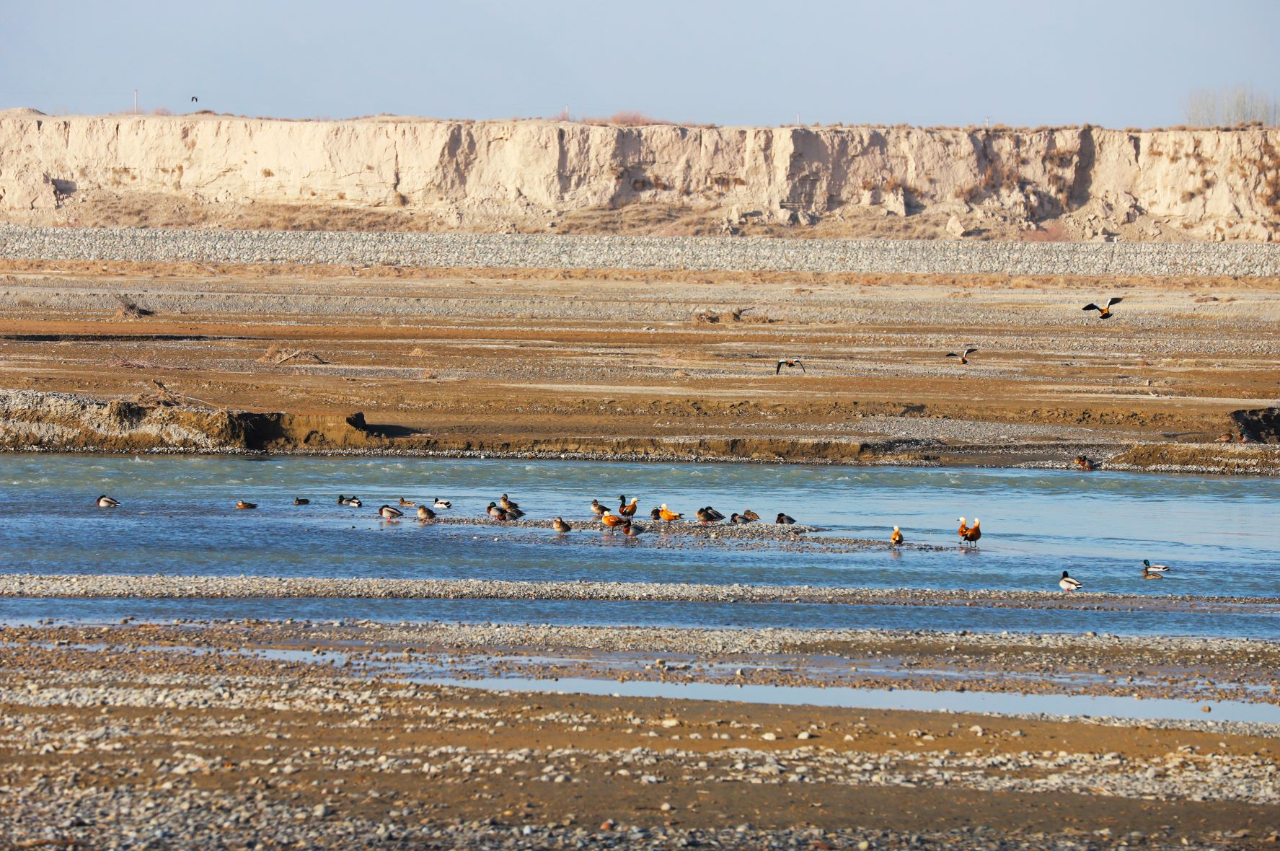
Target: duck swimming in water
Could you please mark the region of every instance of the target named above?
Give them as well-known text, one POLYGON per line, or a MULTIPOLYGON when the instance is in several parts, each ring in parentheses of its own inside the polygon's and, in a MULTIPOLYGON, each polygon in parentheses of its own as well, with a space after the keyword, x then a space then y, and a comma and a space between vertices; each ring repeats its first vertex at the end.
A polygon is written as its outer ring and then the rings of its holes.
POLYGON ((1149 569, 1144 567, 1141 578, 1144 580, 1154 580, 1163 579, 1164 577, 1163 573, 1149 569))
POLYGON ((294 506, 304 506, 310 504, 310 500, 306 498, 296 497, 293 502, 294 506))
POLYGON ((243 510, 248 510, 255 509, 258 507, 256 503, 249 502, 242 500, 238 500, 235 506, 236 509, 243 510))
POLYGON ((354 496, 348 497, 339 494, 338 499, 338 504, 353 507, 361 507, 363 503, 359 498, 354 496))
POLYGON ((961 533, 962 542, 967 543, 976 547, 978 541, 981 537, 980 520, 975 518, 974 524, 961 533))
POLYGON ((443 500, 436 496, 434 499, 433 507, 438 510, 446 510, 451 508, 451 501, 443 500))
POLYGON ((1068 571, 1064 570, 1058 584, 1064 591, 1073 592, 1082 587, 1082 583, 1074 578, 1070 577, 1068 571))
POLYGON ((383 505, 378 510, 377 514, 386 520, 395 520, 403 516, 403 512, 388 505, 383 505))
POLYGON ((1166 565, 1160 564, 1152 564, 1145 558, 1142 563, 1144 568, 1144 572, 1160 573, 1167 572, 1170 568, 1166 565))
POLYGON ((563 520, 562 517, 557 516, 552 525, 554 530, 561 535, 566 534, 572 530, 573 526, 563 520))
POLYGON ((425 505, 419 505, 416 512, 418 520, 424 520, 422 521, 435 519, 436 513, 425 505))
POLYGON ((106 495, 101 495, 96 501, 96 506, 102 508, 111 508, 118 507, 120 503, 116 500, 106 495))
POLYGON ((418 503, 411 501, 409 501, 402 497, 399 497, 398 504, 403 507, 415 507, 418 503))
POLYGON ((890 538, 891 545, 895 547, 900 547, 904 541, 904 537, 900 530, 899 526, 895 525, 890 538))

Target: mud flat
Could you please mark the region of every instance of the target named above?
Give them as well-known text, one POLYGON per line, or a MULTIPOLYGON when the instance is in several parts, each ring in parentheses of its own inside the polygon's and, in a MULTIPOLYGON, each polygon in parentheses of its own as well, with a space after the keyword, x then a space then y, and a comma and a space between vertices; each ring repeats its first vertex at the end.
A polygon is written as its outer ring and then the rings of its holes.
POLYGON ((1280 378, 1280 285, 1275 278, 823 274, 791 272, 476 269, 107 263, 38 260, 0 263, 0 388, 0 446, 9 449, 141 452, 281 452, 875 464, 958 464, 1070 466, 1079 454, 1106 468, 1269 474, 1280 468, 1280 378), (1102 292, 1124 296, 1115 318, 1103 322, 1079 309, 1102 292), (962 346, 979 348, 966 367, 944 356, 962 346), (806 371, 776 369, 777 359, 802 356, 806 371))
POLYGON ((523 694, 425 685, 378 665, 325 660, 337 648, 365 657, 429 653, 431 639, 297 623, 283 626, 189 624, 183 627, 49 627, 0 630, 0 779, 7 803, 0 834, 11 845, 101 845, 130 836, 156 847, 219 848, 247 842, 329 845, 370 841, 438 847, 670 847, 674 844, 739 848, 1006 847, 1031 849, 1149 847, 1270 848, 1280 817, 1275 778, 1275 733, 1262 726, 1044 718, 559 694, 523 694), (319 655, 275 654, 282 644, 319 655))

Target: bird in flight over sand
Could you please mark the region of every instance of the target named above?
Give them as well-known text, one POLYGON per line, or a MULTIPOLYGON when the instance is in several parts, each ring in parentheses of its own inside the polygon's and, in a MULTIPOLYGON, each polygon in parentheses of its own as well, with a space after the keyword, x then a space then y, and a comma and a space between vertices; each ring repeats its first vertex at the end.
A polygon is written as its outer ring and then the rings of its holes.
POLYGON ((779 374, 781 370, 784 366, 793 369, 799 367, 803 372, 807 373, 801 358, 791 358, 789 359, 779 359, 776 366, 775 375, 779 374))
POLYGON ((953 353, 949 353, 945 356, 948 358, 958 358, 961 365, 967 364, 969 355, 976 353, 979 349, 972 347, 964 349, 961 354, 953 353))
POLYGON ((1121 297, 1113 297, 1109 299, 1104 307, 1100 307, 1096 304, 1091 302, 1082 308, 1085 311, 1095 310, 1099 312, 1099 319, 1109 319, 1112 314, 1111 307, 1123 301, 1121 297))

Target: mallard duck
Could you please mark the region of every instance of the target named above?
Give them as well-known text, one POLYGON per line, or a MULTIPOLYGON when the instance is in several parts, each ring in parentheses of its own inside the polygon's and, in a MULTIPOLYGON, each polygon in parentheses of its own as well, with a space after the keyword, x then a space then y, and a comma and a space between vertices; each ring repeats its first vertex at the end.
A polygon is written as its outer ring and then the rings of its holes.
POLYGON ((238 500, 235 506, 236 509, 243 510, 248 510, 255 509, 258 507, 256 503, 249 502, 242 500, 238 500))
POLYGON ((505 521, 509 519, 508 512, 500 507, 494 502, 490 502, 487 507, 486 511, 489 516, 496 520, 505 521))
POLYGON ((436 513, 425 505, 418 505, 416 513, 419 520, 430 520, 435 519, 436 513))
POLYGON ((950 353, 946 354, 945 358, 957 358, 960 365, 968 365, 968 356, 979 351, 976 347, 970 347, 968 348, 964 348, 961 353, 950 353))
POLYGON ((599 520, 606 526, 610 528, 622 525, 627 522, 625 518, 612 514, 609 509, 605 509, 599 520))
POLYGON ((784 513, 779 513, 776 518, 775 523, 778 525, 792 525, 796 523, 794 518, 784 513))
POLYGON ((509 512, 519 509, 519 504, 509 498, 508 494, 504 493, 500 496, 499 505, 509 512))
POLYGON ((657 521, 661 520, 661 509, 656 507, 651 510, 650 515, 651 520, 657 521))
POLYGON ((715 522, 714 516, 708 508, 704 507, 705 508, 698 508, 695 513, 696 517, 703 526, 715 522))
POLYGON ((101 495, 96 501, 97 507, 104 508, 113 508, 119 506, 120 503, 116 500, 106 495, 101 495))
POLYGON ((625 517, 633 517, 636 513, 638 509, 638 498, 633 498, 628 504, 624 495, 620 495, 619 498, 620 505, 618 510, 621 515, 625 517))
POLYGON ((738 525, 749 524, 751 521, 743 515, 735 512, 730 515, 729 520, 731 524, 738 525))
POLYGON ((340 505, 344 505, 352 507, 361 507, 363 503, 359 498, 354 496, 346 497, 342 495, 338 495, 338 502, 340 505))
POLYGON ((1144 567, 1144 572, 1148 572, 1161 573, 1166 572, 1170 569, 1167 565, 1159 564, 1151 564, 1148 560, 1144 559, 1142 563, 1144 567))
POLYGON ((1099 311, 1099 319, 1109 319, 1112 315, 1111 307, 1116 304, 1122 302, 1122 297, 1111 297, 1107 302, 1105 306, 1101 307, 1094 303, 1090 303, 1082 308, 1085 311, 1099 311))
POLYGON ((443 500, 436 496, 434 499, 433 507, 438 510, 446 510, 451 508, 451 502, 447 500, 443 500))
POLYGON ((1146 568, 1144 568, 1141 578, 1144 580, 1163 579, 1164 577, 1163 573, 1146 568))
MULTIPOLYGON (((973 525, 964 530, 961 534, 962 541, 975 546, 982 535, 980 528, 980 520, 975 518, 973 525)), ((961 520, 963 529, 963 517, 961 520)))
POLYGON ((560 534, 566 534, 572 530, 572 525, 562 519, 563 518, 557 515, 552 525, 554 530, 560 534))
POLYGON ((643 529, 640 527, 632 524, 632 522, 628 519, 623 523, 622 530, 625 535, 634 539, 643 533, 643 529))
POLYGON ((904 541, 904 537, 900 530, 899 526, 895 525, 890 538, 890 542, 892 546, 897 547, 902 545, 904 541))
POLYGON ((310 504, 310 500, 306 498, 296 497, 293 502, 294 506, 304 506, 310 504))
POLYGON ((598 517, 603 515, 603 513, 607 510, 597 499, 593 499, 590 506, 591 512, 598 517))
POLYGON ((403 507, 414 507, 418 504, 416 502, 410 501, 402 497, 399 497, 398 504, 403 507))
POLYGON ((705 508, 714 523, 726 519, 724 515, 709 505, 705 507, 705 508))
POLYGON ((741 516, 750 522, 755 522, 760 520, 760 516, 755 511, 748 509, 743 512, 741 516))
POLYGON ((1084 455, 1079 455, 1074 459, 1074 463, 1077 468, 1083 471, 1092 471, 1096 469, 1096 463, 1084 455))
POLYGON ((1226 432, 1216 438, 1214 442, 1219 443, 1225 443, 1232 442, 1233 438, 1230 432, 1226 432))
POLYGON ((1082 587, 1081 582, 1069 576, 1068 571, 1064 570, 1058 584, 1064 591, 1073 592, 1082 587))
POLYGON ((659 515, 660 519, 669 523, 673 521, 682 519, 683 515, 670 510, 666 504, 661 504, 659 511, 659 515))
POLYGON ((515 520, 525 516, 525 512, 524 512, 513 504, 512 507, 503 507, 503 509, 507 515, 507 519, 515 520))
POLYGON ((379 508, 377 513, 385 520, 394 520, 403 516, 403 512, 388 505, 384 505, 379 508))

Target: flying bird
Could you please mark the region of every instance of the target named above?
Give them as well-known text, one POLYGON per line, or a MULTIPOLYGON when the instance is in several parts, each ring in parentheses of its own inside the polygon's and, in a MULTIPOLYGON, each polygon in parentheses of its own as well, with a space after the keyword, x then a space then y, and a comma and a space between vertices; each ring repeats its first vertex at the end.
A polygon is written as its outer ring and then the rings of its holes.
POLYGON ((194 103, 194 102, 198 102, 198 97, 196 96, 191 96, 190 101, 194 103))
POLYGON ((1111 307, 1123 301, 1121 297, 1111 297, 1104 307, 1100 307, 1096 304, 1091 302, 1082 308, 1085 311, 1095 310, 1099 312, 1099 319, 1109 319, 1112 314, 1111 307))
POLYGON ((784 366, 793 369, 799 367, 803 372, 807 373, 801 358, 791 358, 789 359, 779 359, 776 366, 775 375, 779 374, 781 370, 784 366))
POLYGON ((1070 577, 1068 571, 1064 570, 1061 578, 1059 582, 1059 587, 1068 592, 1073 592, 1082 587, 1082 583, 1074 578, 1070 577))
POLYGON ((959 365, 967 365, 969 355, 976 353, 979 349, 972 347, 964 349, 961 354, 953 353, 949 353, 945 356, 948 358, 958 358, 959 365))

